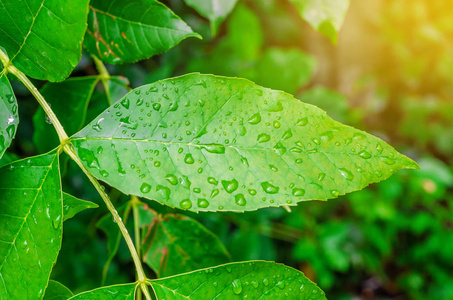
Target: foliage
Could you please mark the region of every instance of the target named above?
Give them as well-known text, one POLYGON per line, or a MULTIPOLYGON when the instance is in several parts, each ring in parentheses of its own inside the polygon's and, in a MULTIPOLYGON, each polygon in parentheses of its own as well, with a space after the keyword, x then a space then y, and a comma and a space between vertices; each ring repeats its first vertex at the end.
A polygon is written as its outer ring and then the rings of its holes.
MULTIPOLYGON (((12 1, 0 0, 1 57, 2 65, 0 97, 0 228, 0 299, 101 299, 168 298, 183 299, 249 297, 325 299, 324 293, 310 279, 318 283, 334 299, 353 294, 362 278, 377 277, 389 286, 394 283, 412 298, 449 298, 453 293, 448 287, 451 250, 441 242, 451 239, 449 212, 453 174, 448 166, 426 153, 420 160, 422 172, 396 171, 419 166, 375 136, 336 121, 363 128, 396 143, 400 135, 417 141, 397 149, 428 149, 433 145, 448 157, 449 103, 430 105, 423 94, 418 102, 400 101, 404 115, 396 133, 381 132, 362 116, 375 114, 369 107, 352 108, 346 96, 315 81, 324 62, 306 51, 299 28, 302 19, 335 43, 350 1, 321 2, 309 1, 222 1, 167 1, 169 7, 155 0, 125 1, 69 1, 64 8, 44 1, 30 0, 14 5, 12 1), (438 135, 427 134, 423 127, 413 131, 419 116, 434 122, 438 135), (309 201, 331 199, 360 189, 338 201, 319 202, 309 201), (280 261, 294 268, 261 260, 280 261), (23 21, 12 17, 23 14, 23 21), (365 186, 388 179, 369 188, 365 186)), ((375 83, 385 95, 406 96, 395 89, 377 69, 375 83)), ((445 68, 438 67, 440 76, 447 79, 445 68)), ((408 41, 393 42, 397 50, 408 41)), ((422 75, 403 71, 401 77, 422 75)), ((449 26, 439 23, 440 32, 449 26)))

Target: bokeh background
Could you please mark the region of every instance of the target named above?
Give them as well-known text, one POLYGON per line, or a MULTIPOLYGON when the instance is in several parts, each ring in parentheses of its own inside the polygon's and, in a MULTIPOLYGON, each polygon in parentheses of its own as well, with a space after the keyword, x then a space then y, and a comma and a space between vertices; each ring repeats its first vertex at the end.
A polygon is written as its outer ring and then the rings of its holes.
MULTIPOLYGON (((329 299, 453 299, 453 169, 451 165, 453 161, 453 3, 448 0, 352 0, 336 46, 302 20, 293 5, 288 0, 241 0, 220 29, 217 37, 212 37, 208 21, 178 0, 163 1, 203 36, 203 40, 189 39, 166 53, 136 64, 107 67, 112 74, 125 76, 132 87, 191 72, 198 72, 249 78, 261 85, 291 93, 301 100, 321 107, 334 119, 378 136, 420 164, 421 171, 400 171, 387 180, 346 196, 326 202, 312 201, 301 203, 289 213, 282 208, 272 208, 244 214, 222 213, 189 214, 218 235, 229 251, 234 261, 251 260, 272 260, 289 265, 302 271, 325 291, 329 299)), ((100 203, 100 209, 86 211, 65 223, 63 247, 52 276, 76 292, 98 287, 101 282, 108 284, 133 281, 133 268, 127 248, 120 242, 118 254, 103 277, 102 271, 106 262, 107 236, 95 226, 106 211, 85 177, 74 165, 70 164, 66 167, 65 189, 84 199, 100 203)), ((21 124, 13 150, 24 157, 39 153, 32 141, 33 128, 32 117, 38 106, 21 85, 12 83, 21 100, 21 124)), ((87 123, 106 107, 105 95, 100 85, 93 94, 87 123)), ((75 75, 96 74, 95 66, 85 53, 75 75)), ((110 194, 118 207, 127 198, 112 190, 110 194)), ((161 212, 173 211, 151 202, 153 208, 161 212)))

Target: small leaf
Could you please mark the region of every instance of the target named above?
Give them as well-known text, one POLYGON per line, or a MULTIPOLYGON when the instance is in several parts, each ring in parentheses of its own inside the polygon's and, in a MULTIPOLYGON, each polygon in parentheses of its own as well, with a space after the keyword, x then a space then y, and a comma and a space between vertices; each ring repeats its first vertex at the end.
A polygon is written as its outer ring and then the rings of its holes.
POLYGON ((297 8, 302 18, 306 21, 315 29, 330 39, 336 45, 338 33, 341 27, 349 5, 349 0, 290 0, 297 8))
POLYGON ((311 56, 297 49, 287 49, 269 48, 258 61, 256 68, 256 75, 253 79, 258 84, 274 89, 282 90, 291 94, 293 94, 302 86, 308 83, 311 78, 312 77, 316 67, 316 60, 311 56), (275 76, 278 72, 279 76, 275 76))
POLYGON ((71 141, 84 165, 98 178, 125 193, 156 200, 165 205, 193 211, 248 211, 271 206, 294 205, 300 201, 317 199, 322 200, 335 198, 340 195, 361 189, 371 183, 383 180, 401 168, 418 168, 417 164, 397 152, 383 141, 362 131, 341 124, 328 117, 325 112, 311 105, 305 104, 286 93, 263 88, 247 80, 196 74, 161 81, 135 89, 99 116, 90 124, 72 137, 71 141), (95 130, 94 125, 99 125, 102 130, 95 130))
POLYGON ((61 246, 63 216, 62 211, 62 202, 58 155, 57 151, 53 151, 47 154, 21 160, 0 168, 0 299, 40 299, 43 295, 48 282, 51 270, 55 262, 61 246))
POLYGON ((184 0, 186 4, 194 9, 202 16, 206 18, 210 21, 211 27, 212 35, 215 36, 217 32, 219 26, 231 12, 236 4, 237 0, 224 0, 220 1, 214 0, 184 0))
POLYGON ((11 86, 7 77, 4 73, 0 73, 0 157, 1 159, 6 150, 10 145, 15 136, 19 120, 18 108, 17 101, 11 86))
POLYGON ((311 299, 316 300, 326 299, 324 292, 300 272, 292 268, 272 262, 256 261, 250 262, 234 263, 162 279, 150 281, 158 299, 231 299, 240 298, 259 299, 263 298, 270 299, 297 299, 306 300, 311 299))
POLYGON ((67 287, 60 283, 56 281, 52 280, 50 280, 45 293, 43 300, 65 300, 73 296, 73 294, 67 287))
POLYGON ((136 283, 129 284, 113 285, 111 286, 103 287, 89 291, 78 294, 68 299, 69 300, 105 300, 109 299, 122 300, 134 300, 135 297, 136 283))
POLYGON ((92 202, 79 199, 69 194, 65 193, 63 193, 63 210, 64 216, 63 221, 65 221, 75 216, 77 213, 86 209, 93 208, 97 208, 98 206, 97 204, 92 202))
POLYGON ((5 48, 12 63, 19 69, 32 78, 53 81, 60 81, 68 77, 81 58, 81 50, 83 37, 87 26, 86 22, 88 11, 88 0, 68 0, 62 5, 60 1, 38 0, 28 1, 0 0, 0 16, 2 33, 0 35, 0 45, 5 48))
POLYGON ((193 32, 190 27, 162 3, 154 0, 138 0, 134 1, 122 0, 116 0, 113 6, 110 1, 96 0, 90 1, 90 12, 88 18, 88 25, 87 34, 85 38, 85 46, 89 52, 96 55, 105 62, 114 64, 135 62, 164 52, 177 45, 179 42, 188 37, 199 37, 199 35, 193 32))
POLYGON ((140 207, 140 216, 141 226, 144 227, 142 240, 144 253, 143 254, 143 259, 156 273, 160 277, 165 277, 230 262, 229 254, 218 238, 197 221, 186 216, 169 214, 162 216, 151 210, 140 207))
MULTIPOLYGON (((85 121, 87 111, 87 107, 94 89, 99 79, 94 76, 88 76, 86 77, 72 77, 60 83, 48 83, 40 91, 43 96, 49 104, 67 133, 70 135, 78 131, 83 125, 85 121)), ((39 152, 46 152, 56 147, 60 144, 58 137, 49 120, 45 114, 43 109, 39 108, 33 117, 33 121, 35 130, 33 134, 33 140, 39 152)))

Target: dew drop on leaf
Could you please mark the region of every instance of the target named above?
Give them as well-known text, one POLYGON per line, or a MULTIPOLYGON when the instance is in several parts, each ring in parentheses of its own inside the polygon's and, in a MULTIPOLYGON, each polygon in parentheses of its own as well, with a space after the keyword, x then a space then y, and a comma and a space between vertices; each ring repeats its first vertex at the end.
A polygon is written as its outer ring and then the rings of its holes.
POLYGON ((229 193, 233 193, 238 187, 238 181, 236 179, 232 179, 231 181, 222 180, 221 182, 226 192, 227 191, 229 193))
POLYGON ((145 183, 143 183, 140 188, 140 191, 143 193, 149 193, 151 189, 151 186, 149 184, 145 183))
POLYGON ((183 209, 190 209, 192 206, 192 202, 188 199, 184 200, 180 202, 180 207, 183 209))
POLYGON ((279 189, 279 187, 273 185, 268 182, 262 182, 261 185, 264 191, 269 194, 274 194, 278 193, 279 189))

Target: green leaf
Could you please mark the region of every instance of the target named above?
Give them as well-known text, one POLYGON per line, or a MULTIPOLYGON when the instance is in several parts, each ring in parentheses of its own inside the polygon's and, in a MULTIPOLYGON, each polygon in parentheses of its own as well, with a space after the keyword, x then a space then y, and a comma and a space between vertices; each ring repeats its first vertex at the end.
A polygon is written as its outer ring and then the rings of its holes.
POLYGON ((341 27, 349 5, 349 0, 290 0, 297 8, 302 18, 306 21, 315 29, 330 39, 336 45, 338 33, 341 27))
POLYGON ((10 152, 5 152, 3 156, 0 160, 0 167, 4 167, 3 166, 11 163, 15 161, 20 159, 20 158, 17 154, 10 152))
POLYGON ((77 213, 86 209, 93 208, 97 208, 98 206, 97 204, 92 202, 79 199, 69 194, 65 193, 63 193, 63 210, 64 216, 63 221, 65 221, 75 216, 77 213))
POLYGON ((194 9, 202 16, 206 18, 210 21, 211 27, 212 35, 215 36, 217 32, 219 26, 231 12, 236 4, 237 0, 224 0, 220 1, 214 0, 183 0, 186 4, 194 9))
POLYGON ((328 117, 325 112, 311 105, 302 103, 289 94, 260 87, 245 79, 219 77, 211 75, 190 74, 185 76, 161 81, 135 89, 99 116, 94 121, 70 139, 84 165, 98 178, 125 193, 156 200, 166 205, 194 211, 248 211, 271 206, 294 205, 299 201, 316 199, 323 200, 361 189, 371 183, 383 180, 401 168, 418 168, 416 163, 397 152, 383 141, 362 131, 341 124, 328 117))
POLYGON ((38 299, 42 297, 48 282, 51 270, 56 260, 61 245, 63 213, 59 167, 57 150, 50 153, 18 161, 8 166, 0 168, 0 290, 0 299, 38 299))
POLYGON ((60 81, 68 77, 81 58, 81 50, 83 37, 87 26, 86 22, 88 10, 88 0, 71 0, 65 1, 63 6, 60 1, 44 0, 28 0, 24 1, 8 0, 0 0, 0 45, 5 48, 12 63, 19 69, 29 76, 37 79, 53 81, 60 81))
MULTIPOLYGON (((60 83, 48 83, 40 91, 43 96, 49 104, 67 133, 70 135, 81 129, 85 121, 88 104, 94 89, 99 79, 94 76, 88 76, 86 77, 72 77, 60 83)), ((60 144, 57 134, 47 118, 43 109, 39 107, 33 118, 34 127, 33 140, 39 152, 46 152, 56 147, 60 144)))
POLYGON ((311 56, 297 49, 287 49, 269 48, 258 61, 256 67, 256 76, 253 78, 256 83, 273 89, 278 89, 293 94, 302 86, 308 83, 314 73, 316 66, 316 60, 311 56), (274 75, 279 74, 279 76, 274 75))
POLYGON ((169 214, 162 216, 151 210, 140 207, 140 218, 141 226, 145 227, 142 236, 142 242, 144 251, 143 255, 143 259, 156 273, 160 277, 165 277, 230 262, 229 254, 218 238, 197 221, 186 216, 174 214, 169 214))
POLYGON ((311 299, 315 300, 322 299, 326 299, 324 292, 300 272, 292 268, 272 262, 256 261, 251 262, 233 263, 217 267, 162 279, 150 281, 158 299, 231 299, 240 298, 259 299, 263 298, 272 299, 311 299))
POLYGON ((109 1, 93 0, 90 3, 90 10, 88 18, 88 27, 85 39, 85 48, 105 62, 114 64, 135 62, 164 52, 175 46, 186 37, 199 37, 199 35, 193 32, 190 27, 162 3, 154 0, 138 0, 134 1, 122 0, 109 1))
POLYGON ((1 159, 6 150, 11 144, 12 140, 15 136, 17 128, 19 121, 18 108, 17 101, 11 86, 7 77, 5 73, 0 73, 0 157, 1 159))
POLYGON ((49 280, 49 283, 46 290, 43 300, 65 300, 73 296, 73 294, 67 287, 62 284, 58 282, 53 280, 49 280))
POLYGON ((100 288, 78 294, 68 299, 69 300, 105 300, 109 299, 122 300, 134 300, 135 295, 136 283, 129 284, 114 285, 100 288))

